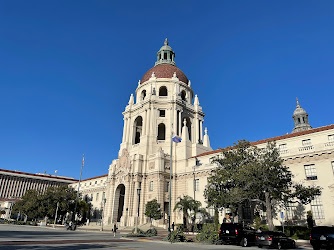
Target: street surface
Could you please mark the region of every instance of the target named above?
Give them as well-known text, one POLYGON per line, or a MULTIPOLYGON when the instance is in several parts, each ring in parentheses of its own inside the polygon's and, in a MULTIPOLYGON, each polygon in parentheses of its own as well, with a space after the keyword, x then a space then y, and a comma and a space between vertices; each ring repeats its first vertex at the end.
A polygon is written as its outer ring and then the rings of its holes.
MULTIPOLYGON (((148 249, 146 250, 155 249, 163 250, 178 249, 216 249, 233 250, 242 249, 241 247, 232 245, 209 245, 194 243, 176 243, 162 242, 161 237, 141 238, 123 238, 119 232, 115 238, 111 232, 87 232, 78 230, 76 231, 67 231, 63 228, 58 228, 54 229, 49 227, 29 226, 21 226, 0 224, 0 250, 11 249, 35 249, 42 250, 49 249, 53 250, 78 249, 118 249, 129 250, 148 249)), ((306 243, 306 246, 299 246, 299 249, 309 249, 306 243)), ((248 247, 247 250, 259 249, 257 247, 248 247)))

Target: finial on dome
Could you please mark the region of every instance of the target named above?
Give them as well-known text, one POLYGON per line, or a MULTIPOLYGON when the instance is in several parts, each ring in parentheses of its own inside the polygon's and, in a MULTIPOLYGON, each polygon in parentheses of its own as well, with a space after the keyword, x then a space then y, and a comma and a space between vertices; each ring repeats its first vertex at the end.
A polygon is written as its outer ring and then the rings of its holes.
POLYGON ((173 78, 176 78, 177 76, 175 71, 173 74, 173 78))
POLYGON ((205 127, 205 135, 207 135, 208 129, 207 131, 207 127, 205 127))
POLYGON ((138 87, 140 85, 141 81, 140 79, 138 82, 138 87))
POLYGON ((186 126, 187 120, 186 122, 186 118, 185 120, 184 118, 183 125, 186 126))
POLYGON ((299 101, 297 97, 296 96, 297 107, 300 107, 299 101))
POLYGON ((168 39, 166 38, 164 42, 164 45, 167 46, 168 44, 168 39))

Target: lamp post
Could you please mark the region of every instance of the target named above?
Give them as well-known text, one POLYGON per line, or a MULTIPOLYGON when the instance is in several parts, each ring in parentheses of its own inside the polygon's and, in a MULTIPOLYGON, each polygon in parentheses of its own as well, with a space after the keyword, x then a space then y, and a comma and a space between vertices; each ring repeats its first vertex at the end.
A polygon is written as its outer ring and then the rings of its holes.
POLYGON ((102 206, 101 223, 101 230, 99 231, 103 231, 103 224, 104 214, 105 208, 106 198, 103 197, 102 202, 103 205, 102 206))
POLYGON ((138 202, 138 208, 136 222, 136 235, 138 232, 138 225, 139 211, 140 207, 139 209, 140 203, 140 197, 141 189, 140 184, 138 188, 137 187, 138 202))
POLYGON ((57 202, 57 206, 55 216, 53 227, 54 228, 55 228, 55 224, 57 219, 57 215, 59 204, 59 202, 57 202))

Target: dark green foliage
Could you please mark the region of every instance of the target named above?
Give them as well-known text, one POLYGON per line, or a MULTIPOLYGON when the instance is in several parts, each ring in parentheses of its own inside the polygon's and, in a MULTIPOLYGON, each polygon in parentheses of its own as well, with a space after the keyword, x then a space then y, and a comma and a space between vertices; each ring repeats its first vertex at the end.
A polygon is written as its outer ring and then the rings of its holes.
POLYGON ((182 198, 178 196, 179 201, 175 204, 174 211, 178 210, 183 213, 183 225, 184 225, 183 229, 189 231, 190 231, 189 221, 189 217, 191 219, 192 223, 192 228, 195 228, 196 214, 200 213, 205 216, 208 216, 208 212, 203 208, 201 208, 201 202, 195 200, 191 197, 186 195, 182 198))
POLYGON ((260 149, 252 145, 247 141, 243 140, 231 147, 222 151, 222 155, 214 157, 212 162, 217 164, 218 166, 213 173, 208 179, 208 184, 205 190, 204 195, 208 201, 208 205, 217 208, 228 207, 235 213, 244 202, 255 202, 262 203, 266 209, 268 226, 270 230, 274 230, 273 219, 275 214, 274 207, 279 202, 286 204, 297 199, 300 203, 305 204, 309 203, 315 196, 321 194, 320 187, 305 187, 300 184, 296 184, 292 182, 292 175, 288 167, 283 165, 283 161, 280 157, 279 151, 275 142, 268 142, 266 149, 260 149))
MULTIPOLYGON (((23 214, 27 220, 27 218, 34 219, 47 217, 54 218, 57 206, 57 202, 59 204, 58 209, 58 219, 60 216, 64 217, 67 212, 73 212, 75 204, 77 193, 73 188, 66 185, 62 185, 55 187, 48 187, 44 193, 41 193, 35 190, 28 190, 22 198, 21 200, 15 203, 12 209, 12 215, 23 214)), ((82 214, 89 209, 90 204, 88 204, 79 197, 78 202, 77 213, 82 214)))
POLYGON ((135 233, 136 229, 137 228, 133 228, 131 233, 126 235, 125 237, 148 237, 157 236, 157 232, 156 228, 151 228, 149 229, 145 232, 139 228, 138 227, 137 233, 135 233))
POLYGON ((175 230, 169 233, 167 237, 167 241, 172 242, 170 243, 179 242, 185 242, 187 241, 186 237, 183 232, 184 231, 182 231, 178 229, 176 230, 175 230))
POLYGON ((145 215, 150 219, 152 225, 152 220, 158 220, 162 218, 162 214, 161 210, 160 205, 155 198, 154 200, 152 200, 147 203, 146 202, 145 211, 145 215))
POLYGON ((145 235, 150 237, 153 236, 157 236, 157 232, 156 228, 151 228, 147 230, 145 234, 147 234, 145 235))
POLYGON ((215 224, 205 224, 202 229, 200 233, 196 235, 196 241, 201 242, 203 242, 213 244, 222 244, 220 240, 219 239, 219 232, 216 227, 215 224))

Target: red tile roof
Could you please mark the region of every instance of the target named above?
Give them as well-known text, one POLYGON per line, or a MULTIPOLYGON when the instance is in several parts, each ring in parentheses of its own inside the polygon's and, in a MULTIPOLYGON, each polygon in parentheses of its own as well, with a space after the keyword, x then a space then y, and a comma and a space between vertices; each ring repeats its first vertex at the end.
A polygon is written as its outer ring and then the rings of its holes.
MULTIPOLYGON (((253 142, 251 142, 251 145, 256 145, 265 143, 271 141, 275 141, 284 139, 291 138, 304 135, 310 134, 327 130, 332 129, 334 129, 334 124, 330 125, 329 125, 312 129, 310 130, 293 133, 279 136, 261 140, 253 142)), ((218 153, 225 149, 218 149, 216 150, 215 150, 203 153, 193 157, 191 158, 198 157, 218 153)), ((225 148, 226 149, 229 147, 225 148)))
POLYGON ((150 79, 154 71, 156 78, 172 78, 175 71, 177 76, 179 80, 187 84, 188 84, 188 79, 184 73, 179 69, 176 67, 172 65, 166 64, 160 64, 148 70, 144 75, 141 80, 141 83, 143 83, 150 79))
MULTIPOLYGON (((99 176, 86 179, 80 181, 83 182, 81 181, 86 181, 95 179, 108 176, 108 174, 103 175, 99 176)), ((77 180, 77 182, 78 182, 78 181, 77 180)))

